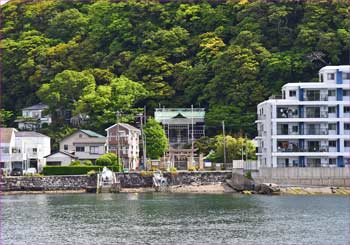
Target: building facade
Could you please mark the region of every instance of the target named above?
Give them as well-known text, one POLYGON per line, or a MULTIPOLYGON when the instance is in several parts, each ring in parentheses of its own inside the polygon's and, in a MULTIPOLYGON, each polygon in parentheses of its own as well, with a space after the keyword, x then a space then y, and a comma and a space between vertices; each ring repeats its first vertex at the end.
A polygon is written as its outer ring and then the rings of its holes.
POLYGON ((22 116, 18 118, 17 118, 16 122, 18 123, 18 128, 21 130, 36 130, 40 128, 45 124, 49 125, 49 124, 53 123, 50 115, 45 113, 45 110, 47 110, 48 106, 44 104, 40 103, 35 105, 28 107, 22 109, 22 116))
POLYGON ((350 165, 350 65, 343 65, 339 66, 326 66, 319 70, 319 82, 314 83, 288 83, 282 87, 282 98, 272 98, 259 104, 257 109, 258 117, 257 123, 258 135, 256 139, 258 140, 258 147, 257 156, 260 167, 310 167, 335 166, 342 167, 346 165, 350 165))
POLYGON ((204 122, 205 116, 205 108, 157 108, 155 112, 155 120, 162 124, 166 134, 168 140, 169 146, 168 158, 171 165, 179 169, 186 169, 194 165, 199 165, 190 161, 194 160, 194 155, 192 147, 192 143, 201 137, 205 135, 205 126, 204 122))
POLYGON ((86 160, 90 160, 94 163, 97 158, 106 153, 106 137, 99 134, 90 130, 85 130, 81 129, 66 137, 60 141, 59 145, 59 151, 68 153, 73 155, 82 161, 86 160))
POLYGON ((28 170, 26 169, 31 168, 35 168, 39 172, 41 172, 44 165, 46 165, 46 161, 45 156, 49 155, 51 150, 50 139, 48 136, 36 132, 26 131, 19 132, 15 129, 11 128, 1 128, 1 153, 0 168, 6 169, 9 173, 14 169, 28 170))
POLYGON ((140 161, 139 156, 140 151, 139 148, 139 140, 141 133, 141 131, 129 124, 123 123, 113 124, 110 128, 105 129, 107 133, 107 152, 118 154, 120 159, 123 163, 124 168, 128 168, 129 169, 134 170, 139 168, 140 161))

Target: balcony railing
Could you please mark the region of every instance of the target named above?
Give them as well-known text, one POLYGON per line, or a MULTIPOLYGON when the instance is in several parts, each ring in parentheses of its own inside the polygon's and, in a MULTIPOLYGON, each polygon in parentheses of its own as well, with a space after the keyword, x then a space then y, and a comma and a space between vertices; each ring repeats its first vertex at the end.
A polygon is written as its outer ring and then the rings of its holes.
POLYGON ((328 96, 326 95, 321 95, 309 96, 311 95, 307 96, 308 95, 304 96, 304 101, 328 101, 328 96))
POLYGON ((298 147, 295 147, 291 148, 279 148, 278 147, 277 152, 329 152, 329 148, 327 147, 308 147, 304 148, 298 147))

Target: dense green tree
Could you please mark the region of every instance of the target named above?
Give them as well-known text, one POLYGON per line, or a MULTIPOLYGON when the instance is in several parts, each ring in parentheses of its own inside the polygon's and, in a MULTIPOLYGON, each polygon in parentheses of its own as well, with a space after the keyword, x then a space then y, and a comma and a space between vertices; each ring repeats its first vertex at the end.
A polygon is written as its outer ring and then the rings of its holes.
POLYGON ((118 165, 118 158, 116 154, 112 153, 107 153, 103 155, 96 159, 96 165, 101 166, 114 166, 118 165))
POLYGON ((146 141, 147 157, 153 159, 158 159, 167 151, 168 147, 168 143, 165 132, 161 125, 154 119, 153 118, 149 118, 145 127, 144 130, 145 137, 146 141))

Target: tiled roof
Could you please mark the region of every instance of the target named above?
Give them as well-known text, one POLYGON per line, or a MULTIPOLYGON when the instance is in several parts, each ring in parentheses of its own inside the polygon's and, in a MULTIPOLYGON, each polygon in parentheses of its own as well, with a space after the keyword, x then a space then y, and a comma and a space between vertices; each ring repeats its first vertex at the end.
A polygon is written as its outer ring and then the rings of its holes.
POLYGON ((9 143, 11 142, 12 132, 16 132, 16 129, 12 128, 0 128, 0 142, 3 143, 9 143))
POLYGON ((81 129, 80 131, 86 134, 91 137, 104 138, 105 136, 99 134, 93 131, 89 130, 85 130, 81 129))
POLYGON ((159 122, 161 122, 165 120, 176 119, 192 119, 192 117, 200 121, 204 121, 205 115, 205 110, 202 108, 195 108, 194 107, 193 112, 191 108, 157 108, 155 112, 155 120, 159 122))
POLYGON ((65 151, 59 151, 57 152, 56 152, 46 156, 44 157, 46 158, 50 156, 52 156, 56 154, 59 154, 60 153, 68 156, 72 158, 77 159, 78 157, 65 151))
POLYGON ((15 136, 18 137, 49 137, 43 134, 32 131, 18 131, 20 132, 15 132, 15 136))
POLYGON ((50 108, 48 106, 48 105, 41 103, 28 107, 21 109, 23 110, 42 110, 50 108))

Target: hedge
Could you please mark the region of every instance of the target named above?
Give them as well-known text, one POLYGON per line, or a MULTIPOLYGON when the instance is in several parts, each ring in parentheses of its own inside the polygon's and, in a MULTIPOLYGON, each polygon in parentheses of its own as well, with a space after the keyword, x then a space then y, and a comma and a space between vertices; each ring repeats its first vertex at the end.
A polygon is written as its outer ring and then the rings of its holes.
MULTIPOLYGON (((87 166, 81 165, 83 166, 44 166, 43 170, 43 174, 46 175, 83 175, 88 173, 89 171, 94 170, 97 172, 102 170, 104 166, 87 166)), ((119 166, 110 166, 107 168, 115 172, 120 172, 121 170, 119 166)))

